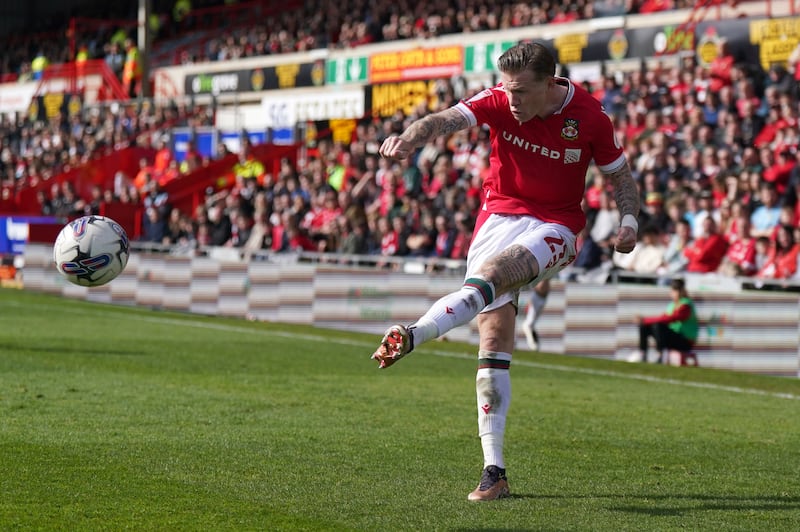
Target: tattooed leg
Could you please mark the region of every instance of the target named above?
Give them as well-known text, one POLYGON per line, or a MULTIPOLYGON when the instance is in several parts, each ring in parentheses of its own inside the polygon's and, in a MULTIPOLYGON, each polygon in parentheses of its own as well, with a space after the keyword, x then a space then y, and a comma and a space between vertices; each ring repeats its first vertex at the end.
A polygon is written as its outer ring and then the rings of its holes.
POLYGON ((466 280, 460 290, 446 295, 433 304, 427 313, 409 328, 411 334, 413 334, 415 346, 444 334, 455 327, 468 323, 498 296, 521 287, 528 283, 538 275, 539 270, 538 263, 529 250, 522 246, 516 245, 505 250, 485 264, 477 275, 466 280))

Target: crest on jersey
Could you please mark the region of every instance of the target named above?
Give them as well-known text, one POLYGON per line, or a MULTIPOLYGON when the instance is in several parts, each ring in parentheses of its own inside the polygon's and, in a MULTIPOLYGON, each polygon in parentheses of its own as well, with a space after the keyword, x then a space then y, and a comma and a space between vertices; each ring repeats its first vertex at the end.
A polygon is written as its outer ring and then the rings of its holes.
POLYGON ((566 140, 577 140, 579 132, 578 129, 579 123, 577 119, 566 118, 561 133, 562 138, 566 140))

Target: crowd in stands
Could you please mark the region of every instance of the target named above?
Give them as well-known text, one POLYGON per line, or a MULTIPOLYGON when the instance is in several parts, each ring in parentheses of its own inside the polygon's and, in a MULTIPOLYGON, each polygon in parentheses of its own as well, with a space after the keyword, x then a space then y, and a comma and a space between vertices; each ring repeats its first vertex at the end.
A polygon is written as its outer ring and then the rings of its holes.
MULTIPOLYGON (((430 38, 447 34, 498 30, 536 25, 564 23, 604 16, 645 13, 694 7, 695 3, 687 0, 547 0, 536 2, 522 2, 518 0, 439 0, 431 2, 343 0, 338 2, 323 0, 294 1, 256 0, 233 2, 229 0, 157 1, 153 5, 150 27, 154 35, 150 55, 152 67, 295 52, 319 48, 351 48, 365 44, 403 39, 430 38), (177 4, 188 4, 187 8, 179 10, 177 4)), ((34 78, 39 66, 72 61, 78 56, 88 59, 104 59, 121 76, 125 53, 125 38, 135 38, 136 3, 94 2, 73 13, 77 18, 74 32, 63 27, 69 16, 44 18, 36 29, 0 39, 0 78, 4 80, 18 79, 24 81, 34 78)), ((737 0, 725 0, 730 4, 737 4, 737 0)))
POLYGON ((164 128, 185 126, 196 127, 211 125, 214 119, 210 107, 203 105, 192 105, 175 102, 157 105, 133 101, 127 104, 88 108, 71 116, 58 112, 49 120, 31 120, 21 115, 0 117, 0 184, 5 196, 10 196, 16 188, 35 187, 57 175, 78 167, 90 160, 119 149, 144 143, 149 146, 164 128))
MULTIPOLYGON (((588 223, 580 236, 581 248, 572 271, 606 273, 614 269, 645 275, 673 275, 680 272, 717 273, 761 279, 797 279, 800 250, 800 137, 798 84, 792 68, 776 65, 765 72, 757 65, 738 62, 722 44, 718 59, 704 67, 685 57, 682 64, 607 76, 600 85, 585 85, 610 113, 641 191, 640 243, 630 256, 613 252, 613 236, 620 221, 608 183, 594 169, 588 177, 585 201, 588 223)), ((95 190, 92 198, 75 198, 68 183, 41 195, 42 212, 66 216, 95 211, 102 201, 138 202, 143 207, 142 240, 190 250, 210 246, 281 252, 301 250, 353 255, 463 259, 480 202, 480 185, 488 164, 489 141, 487 130, 477 128, 437 139, 419 151, 413 160, 394 163, 377 155, 382 139, 433 109, 419 108, 413 114, 360 120, 349 144, 319 138, 306 160, 295 165, 285 160, 279 172, 270 172, 252 162, 245 142, 232 189, 210 190, 205 203, 192 213, 173 208, 161 186, 181 172, 170 151, 161 145, 159 162, 148 163, 140 176, 122 176, 113 190, 95 190)), ((143 130, 161 127, 171 119, 200 125, 211 119, 207 109, 120 108, 42 125, 5 120, 0 126, 0 174, 6 182, 40 181, 98 151, 132 143, 143 130)), ((438 109, 470 95, 442 79, 438 109)), ((379 38, 403 38, 390 33, 379 38)))
MULTIPOLYGON (((641 189, 640 244, 629 256, 613 252, 613 238, 620 221, 608 183, 595 169, 587 178, 585 205, 588 219, 573 272, 608 272, 613 269, 640 274, 669 276, 681 272, 709 273, 765 279, 797 279, 800 248, 800 148, 797 81, 787 69, 777 66, 767 72, 734 61, 727 70, 698 66, 686 58, 684 64, 606 78, 603 86, 586 85, 606 107, 615 122, 619 140, 624 143, 633 173, 641 189)), ((171 165, 169 150, 163 149, 158 169, 148 169, 148 179, 129 181, 146 210, 142 239, 190 250, 202 246, 227 246, 247 251, 310 251, 354 255, 463 259, 480 203, 480 186, 488 165, 489 142, 487 130, 477 128, 442 137, 422 148, 413 160, 393 163, 376 155, 382 139, 430 111, 422 107, 407 117, 399 113, 387 119, 369 118, 359 123, 349 144, 320 139, 305 162, 295 165, 285 160, 279 172, 270 172, 248 159, 249 147, 244 145, 233 188, 211 192, 196 212, 179 212, 159 187, 171 165)), ((444 81, 440 109, 456 100, 455 89, 444 81)))

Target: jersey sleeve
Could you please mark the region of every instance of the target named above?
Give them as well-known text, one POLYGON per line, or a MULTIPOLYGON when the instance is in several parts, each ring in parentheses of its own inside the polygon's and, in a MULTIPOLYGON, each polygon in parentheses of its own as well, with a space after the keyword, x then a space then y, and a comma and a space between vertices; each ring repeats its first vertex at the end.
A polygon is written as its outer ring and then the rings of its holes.
POLYGON ((624 151, 616 136, 612 122, 606 113, 601 110, 598 114, 595 122, 596 130, 596 135, 593 144, 593 156, 595 163, 602 173, 607 173, 614 172, 623 166, 626 160, 624 151))
POLYGON ((491 125, 491 117, 495 115, 495 111, 502 105, 498 100, 498 96, 503 93, 501 88, 493 87, 484 90, 467 99, 461 101, 455 106, 469 121, 471 127, 480 124, 486 124, 491 125))

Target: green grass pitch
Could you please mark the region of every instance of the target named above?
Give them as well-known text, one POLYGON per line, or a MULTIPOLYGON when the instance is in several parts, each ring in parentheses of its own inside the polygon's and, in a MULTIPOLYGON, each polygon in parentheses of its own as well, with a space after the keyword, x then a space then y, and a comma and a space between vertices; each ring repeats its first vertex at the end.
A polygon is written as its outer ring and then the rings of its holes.
POLYGON ((690 368, 675 368, 520 352, 511 364, 513 397, 505 442, 511 498, 490 503, 470 503, 465 498, 479 480, 482 457, 477 436, 474 391, 476 347, 450 342, 431 342, 388 370, 378 370, 369 356, 379 338, 372 335, 108 306, 7 289, 0 291, 0 530, 669 530, 799 530, 800 522, 800 380, 690 368))

